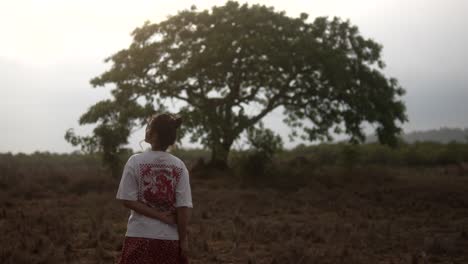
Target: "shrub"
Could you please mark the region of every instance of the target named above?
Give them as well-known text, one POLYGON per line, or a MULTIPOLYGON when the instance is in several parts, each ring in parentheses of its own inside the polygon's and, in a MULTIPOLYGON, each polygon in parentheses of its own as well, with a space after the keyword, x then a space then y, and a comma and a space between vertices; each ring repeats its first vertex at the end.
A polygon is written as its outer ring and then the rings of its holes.
POLYGON ((267 173, 267 168, 271 162, 275 154, 279 152, 283 149, 283 143, 281 137, 275 134, 272 130, 265 128, 260 124, 259 128, 252 127, 247 130, 247 139, 250 146, 250 150, 240 157, 238 161, 238 165, 240 169, 241 178, 246 179, 255 184, 260 184, 268 180, 267 173))

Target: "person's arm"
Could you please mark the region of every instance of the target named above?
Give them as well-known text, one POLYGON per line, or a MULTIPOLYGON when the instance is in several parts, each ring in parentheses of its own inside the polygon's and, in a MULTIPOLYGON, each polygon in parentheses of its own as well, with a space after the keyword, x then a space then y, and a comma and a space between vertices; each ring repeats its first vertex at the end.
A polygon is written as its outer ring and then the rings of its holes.
POLYGON ((136 169, 137 165, 135 159, 135 154, 129 158, 129 159, 125 165, 122 176, 116 196, 117 200, 121 201, 124 206, 138 213, 154 219, 156 219, 168 224, 175 224, 175 215, 171 214, 168 212, 162 212, 154 208, 152 208, 143 203, 138 201, 138 173, 136 169))
POLYGON ((168 211, 169 212, 162 212, 154 208, 152 208, 141 202, 137 201, 125 200, 120 200, 122 201, 124 206, 138 213, 146 216, 151 218, 159 220, 167 224, 175 224, 176 222, 175 215, 172 213, 168 211))
POLYGON ((191 208, 187 207, 177 207, 177 211, 176 218, 179 237, 179 243, 181 251, 181 256, 184 257, 188 257, 189 252, 188 251, 188 234, 187 230, 189 219, 190 221, 191 213, 191 208))
POLYGON ((180 241, 187 238, 187 229, 188 223, 190 219, 191 213, 191 208, 187 207, 177 207, 176 222, 178 229, 179 237, 180 241))
POLYGON ((179 237, 180 254, 182 258, 187 258, 189 254, 188 247, 188 223, 190 219, 191 213, 193 207, 191 194, 191 190, 188 171, 184 164, 181 164, 182 169, 182 173, 176 188, 176 211, 177 225, 179 237))

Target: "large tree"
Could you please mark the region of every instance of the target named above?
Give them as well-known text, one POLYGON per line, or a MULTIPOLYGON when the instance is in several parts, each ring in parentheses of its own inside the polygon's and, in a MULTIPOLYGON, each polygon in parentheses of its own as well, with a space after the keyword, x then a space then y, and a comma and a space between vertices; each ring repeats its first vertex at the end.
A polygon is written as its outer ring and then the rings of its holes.
POLYGON ((329 19, 321 16, 309 23, 307 14, 302 14, 297 18, 287 17, 284 12, 276 12, 273 8, 259 5, 241 5, 231 1, 222 6, 199 12, 193 7, 158 23, 146 23, 132 32, 133 41, 129 47, 114 54, 105 61, 111 63, 110 69, 90 81, 94 87, 111 85, 113 98, 93 105, 80 119, 80 124, 98 124, 93 136, 85 138, 68 137, 78 143, 93 142, 99 146, 107 143, 107 151, 117 151, 119 146, 126 143, 128 135, 133 128, 143 125, 145 119, 151 112, 165 109, 170 101, 177 101, 184 120, 181 134, 190 136, 192 141, 198 141, 212 150, 212 164, 225 165, 232 143, 248 128, 256 125, 269 113, 278 108, 284 109, 285 123, 291 127, 291 136, 301 136, 313 140, 331 139, 331 133, 346 133, 354 143, 364 141, 363 127, 365 123, 376 125, 376 133, 380 142, 395 146, 397 134, 401 132, 400 124, 407 120, 404 103, 400 100, 404 92, 395 79, 386 77, 383 72, 384 64, 381 58, 382 45, 361 36, 357 27, 337 18, 329 19))

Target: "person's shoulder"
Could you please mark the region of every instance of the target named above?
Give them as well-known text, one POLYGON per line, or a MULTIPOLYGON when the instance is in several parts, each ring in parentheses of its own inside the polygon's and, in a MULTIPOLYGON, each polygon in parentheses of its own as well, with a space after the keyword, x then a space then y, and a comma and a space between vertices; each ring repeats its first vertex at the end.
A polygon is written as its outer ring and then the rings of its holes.
POLYGON ((178 163, 182 163, 182 160, 178 157, 171 153, 167 152, 168 156, 168 158, 172 160, 173 162, 178 163))
POLYGON ((133 154, 128 158, 131 159, 136 159, 145 155, 145 152, 138 152, 133 154))
POLYGON ((146 152, 138 152, 133 154, 128 158, 128 162, 136 162, 141 159, 146 155, 146 152))

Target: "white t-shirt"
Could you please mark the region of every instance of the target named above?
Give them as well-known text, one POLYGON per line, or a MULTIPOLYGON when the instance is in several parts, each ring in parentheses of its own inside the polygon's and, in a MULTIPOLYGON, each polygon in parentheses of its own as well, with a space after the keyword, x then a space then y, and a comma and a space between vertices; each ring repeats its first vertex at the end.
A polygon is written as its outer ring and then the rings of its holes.
MULTIPOLYGON (((178 158, 166 152, 150 150, 139 154, 132 155, 126 163, 117 193, 116 198, 124 200, 140 201, 151 207, 156 208, 161 212, 168 211, 176 212, 176 207, 188 207, 193 208, 192 201, 188 170, 183 162, 178 158)), ((179 240, 177 225, 167 224, 159 220, 147 217, 132 210, 128 222, 126 236, 133 237, 137 237, 152 238, 166 240, 179 240)))

